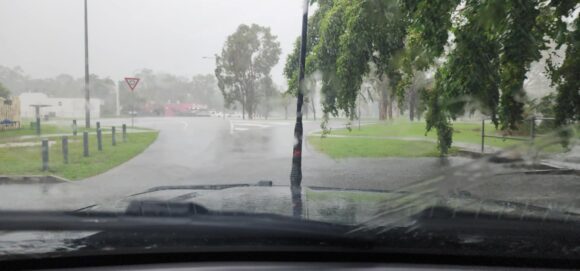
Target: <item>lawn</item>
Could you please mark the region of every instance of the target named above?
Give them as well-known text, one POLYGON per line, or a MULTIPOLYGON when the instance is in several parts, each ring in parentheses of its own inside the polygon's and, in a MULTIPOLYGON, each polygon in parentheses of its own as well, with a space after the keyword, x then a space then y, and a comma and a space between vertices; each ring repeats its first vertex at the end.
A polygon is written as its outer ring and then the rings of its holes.
POLYGON ((55 175, 71 180, 77 180, 96 175, 104 172, 129 160, 144 151, 148 146, 154 142, 158 134, 157 132, 144 132, 128 134, 128 142, 122 142, 122 136, 118 133, 116 146, 111 146, 111 134, 103 135, 103 151, 99 152, 97 149, 97 144, 96 135, 89 135, 89 141, 90 157, 83 157, 82 140, 82 135, 69 137, 69 164, 64 164, 62 152, 62 148, 60 140, 55 140, 56 143, 50 146, 49 157, 49 169, 46 173, 41 170, 41 146, 25 147, 18 147, 0 148, 0 175, 55 175))
MULTIPOLYGON (((334 137, 320 138, 320 133, 308 136, 308 141, 313 145, 315 149, 328 155, 333 158, 360 157, 434 157, 439 155, 436 149, 436 130, 425 134, 425 122, 394 121, 361 126, 360 130, 355 126, 350 132, 346 129, 332 130, 330 135, 340 135, 349 137, 334 137)), ((481 143, 481 123, 453 123, 453 144, 462 143, 472 144, 477 148, 481 143)), ((565 150, 554 136, 540 136, 536 138, 534 146, 546 146, 539 148, 545 154, 561 153, 565 150)), ((529 146, 529 141, 524 141, 485 137, 485 145, 502 148, 520 146, 529 146)), ((501 136, 501 132, 497 130, 491 123, 486 123, 485 130, 487 135, 501 136)), ((459 152, 458 148, 453 147, 449 152, 450 156, 459 152)), ((530 138, 520 136, 520 138, 527 140, 530 138)), ((580 139, 580 134, 576 133, 580 139)))
MULTIPOLYGON (((356 127, 349 131, 345 129, 332 130, 331 134, 339 135, 358 136, 374 136, 416 138, 424 138, 435 141, 437 137, 435 129, 425 135, 425 122, 415 122, 397 121, 395 122, 387 122, 362 126, 360 131, 356 127)), ((453 123, 454 132, 453 137, 453 142, 459 142, 477 144, 481 144, 481 123, 453 123)), ((501 147, 509 147, 522 141, 506 140, 495 138, 485 138, 485 144, 490 146, 501 147)), ((501 135, 490 122, 485 125, 486 135, 492 135, 499 136, 501 135)))
MULTIPOLYGON (((33 136, 37 134, 35 128, 30 128, 30 126, 23 126, 19 129, 1 130, 0 133, 0 143, 12 142, 21 141, 29 141, 29 139, 19 139, 19 137, 26 136, 33 136)), ((72 137, 72 128, 65 126, 59 126, 52 124, 41 124, 41 135, 70 133, 72 137)), ((79 127, 78 132, 80 135, 84 131, 94 132, 97 129, 93 128, 86 129, 83 127, 79 127)))
MULTIPOLYGON (((315 149, 328 155, 333 158, 362 157, 438 157, 439 154, 436 148, 436 143, 424 141, 408 141, 402 140, 380 139, 358 138, 335 138, 331 137, 323 138, 319 136, 309 136, 308 143, 312 145, 315 149)), ((451 148, 449 154, 454 154, 458 152, 458 148, 451 148)))

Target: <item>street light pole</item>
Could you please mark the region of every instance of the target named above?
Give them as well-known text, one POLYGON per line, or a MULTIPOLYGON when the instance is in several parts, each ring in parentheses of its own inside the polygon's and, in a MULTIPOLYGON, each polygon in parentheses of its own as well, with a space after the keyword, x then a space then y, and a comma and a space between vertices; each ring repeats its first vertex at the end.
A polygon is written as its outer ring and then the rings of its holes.
POLYGON ((305 65, 307 38, 308 12, 309 0, 303 0, 302 34, 301 37, 301 46, 299 64, 299 81, 297 97, 297 107, 296 122, 294 132, 294 142, 292 160, 292 164, 290 178, 293 209, 293 215, 300 218, 302 214, 301 187, 302 173, 302 146, 303 134, 302 111, 304 96, 304 87, 305 65))
MULTIPOLYGON (((227 118, 225 117, 226 111, 225 113, 226 109, 225 102, 225 97, 224 99, 223 108, 222 117, 223 119, 227 118)), ((216 57, 204 56, 202 56, 202 59, 216 59, 216 57)))
POLYGON ((88 19, 87 4, 87 0, 84 0, 84 26, 85 34, 84 38, 85 46, 85 127, 90 129, 90 100, 89 79, 89 65, 88 42, 88 19))

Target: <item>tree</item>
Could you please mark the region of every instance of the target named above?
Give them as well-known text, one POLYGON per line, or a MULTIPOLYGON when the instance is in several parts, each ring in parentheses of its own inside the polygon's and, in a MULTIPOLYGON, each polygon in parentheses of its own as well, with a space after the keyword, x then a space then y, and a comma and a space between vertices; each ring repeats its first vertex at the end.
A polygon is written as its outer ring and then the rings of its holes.
POLYGON ((279 94, 271 78, 268 76, 261 79, 258 83, 257 91, 261 98, 260 100, 262 101, 260 104, 262 108, 262 112, 265 119, 268 119, 269 115, 272 110, 272 101, 277 97, 275 96, 279 94))
MULTIPOLYGON (((360 1, 340 0, 315 1, 319 7, 309 20, 309 37, 307 49, 308 56, 306 63, 307 74, 312 74, 316 71, 320 71, 321 75, 319 80, 322 97, 323 112, 326 119, 329 114, 337 116, 341 110, 351 119, 356 115, 355 105, 365 78, 374 77, 384 82, 375 84, 375 88, 380 97, 379 106, 382 113, 380 118, 386 118, 394 92, 392 90, 399 80, 398 72, 395 61, 397 53, 403 48, 406 28, 406 19, 402 17, 396 0, 368 0, 360 1), (371 66, 376 67, 372 71, 371 66)), ((294 92, 297 87, 296 83, 298 46, 296 42, 294 51, 287 59, 285 74, 288 80, 289 92, 294 92)), ((309 83, 311 79, 306 81, 307 85, 314 85, 309 83)))
POLYGON ((10 95, 10 92, 0 81, 0 97, 8 99, 10 95))
POLYGON ((211 108, 218 108, 221 110, 223 107, 223 99, 220 93, 215 76, 211 74, 207 74, 203 75, 196 75, 192 77, 191 84, 191 90, 187 92, 186 96, 188 97, 185 101, 199 103, 208 105, 211 108))
POLYGON ((434 81, 430 78, 426 78, 425 72, 417 71, 412 77, 412 82, 406 85, 405 95, 407 103, 407 108, 409 112, 409 117, 410 121, 414 121, 416 118, 420 120, 421 116, 425 110, 424 97, 424 93, 434 81))
POLYGON ((216 55, 216 64, 215 75, 218 81, 218 86, 224 96, 225 104, 229 107, 232 103, 237 102, 241 103, 243 118, 245 118, 245 112, 251 120, 254 116, 260 97, 258 90, 258 85, 260 81, 270 76, 270 72, 273 66, 278 63, 281 52, 280 46, 275 36, 271 34, 270 28, 264 27, 255 24, 249 25, 241 24, 233 35, 228 36, 220 55, 216 55))
MULTIPOLYGON (((451 121, 467 110, 477 109, 490 116, 495 125, 508 132, 522 125, 526 98, 523 85, 531 63, 541 57, 541 51, 546 49, 549 42, 545 36, 567 36, 562 28, 561 18, 576 8, 577 1, 564 0, 554 1, 540 0, 496 1, 420 0, 404 0, 401 5, 411 19, 406 57, 410 67, 421 69, 435 64, 437 70, 435 87, 429 94, 429 107, 427 117, 427 130, 437 129, 440 153, 445 154, 451 145, 453 130, 451 121), (440 57, 444 57, 444 63, 440 65, 436 64, 440 57), (454 33, 450 38, 447 33, 454 33)), ((406 74, 412 73, 412 69, 403 69, 406 74)))
POLYGON ((567 31, 567 26, 560 20, 564 16, 571 16, 574 5, 574 1, 558 1, 562 4, 556 8, 557 25, 551 34, 557 39, 558 46, 566 45, 565 58, 559 67, 552 60, 548 61, 549 67, 549 73, 553 84, 557 86, 556 91, 556 103, 555 110, 556 125, 561 126, 576 121, 580 121, 580 80, 579 76, 580 66, 580 18, 577 14, 572 26, 573 31, 567 31))
MULTIPOLYGON (((315 98, 317 81, 321 80, 314 75, 317 68, 313 60, 312 55, 313 49, 320 40, 320 28, 321 22, 324 17, 333 4, 333 0, 318 0, 311 3, 317 3, 318 7, 308 20, 308 30, 306 51, 305 53, 307 57, 311 57, 307 61, 305 73, 307 76, 305 79, 305 88, 309 92, 303 93, 305 96, 305 103, 310 104, 314 119, 316 119, 316 107, 315 98)), ((297 37, 292 51, 287 57, 284 69, 284 75, 287 80, 288 87, 286 93, 296 96, 298 89, 299 61, 300 47, 301 42, 300 37, 297 37)))
POLYGON ((280 104, 284 107, 284 111, 285 115, 284 114, 286 121, 288 118, 288 108, 292 103, 292 95, 287 92, 286 92, 281 95, 280 104))

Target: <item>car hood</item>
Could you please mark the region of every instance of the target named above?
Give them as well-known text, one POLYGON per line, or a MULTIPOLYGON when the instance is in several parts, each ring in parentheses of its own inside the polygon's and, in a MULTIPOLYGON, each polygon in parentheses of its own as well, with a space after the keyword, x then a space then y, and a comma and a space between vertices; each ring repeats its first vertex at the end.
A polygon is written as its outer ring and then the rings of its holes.
MULTIPOLYGON (((125 198, 116 202, 104 203, 79 210, 86 211, 125 212, 131 203, 140 202, 194 203, 215 212, 232 212, 262 214, 273 214, 287 216, 293 216, 293 205, 291 191, 289 186, 235 185, 224 185, 226 186, 171 187, 167 188, 161 187, 156 187, 125 198)), ((304 219, 350 225, 363 223, 374 215, 380 209, 382 201, 399 192, 337 189, 318 187, 303 187, 302 192, 302 204, 303 208, 302 215, 304 219)))
MULTIPOLYGON (((302 219, 345 225, 364 225, 385 227, 391 224, 398 226, 413 223, 413 215, 428 208, 445 207, 459 211, 496 213, 500 215, 510 215, 530 217, 562 217, 567 215, 548 206, 535 206, 529 203, 514 202, 502 200, 483 199, 466 191, 437 196, 402 190, 366 190, 310 187, 301 187, 300 203, 301 207, 300 215, 302 219)), ((135 203, 143 202, 195 204, 213 212, 231 212, 255 214, 272 214, 286 216, 296 216, 290 186, 273 186, 269 183, 252 184, 213 185, 201 186, 167 186, 155 187, 127 197, 115 202, 109 202, 77 210, 83 212, 99 211, 120 213, 129 212, 130 206, 136 207, 135 203)), ((573 212, 575 217, 579 210, 568 210, 573 212)))

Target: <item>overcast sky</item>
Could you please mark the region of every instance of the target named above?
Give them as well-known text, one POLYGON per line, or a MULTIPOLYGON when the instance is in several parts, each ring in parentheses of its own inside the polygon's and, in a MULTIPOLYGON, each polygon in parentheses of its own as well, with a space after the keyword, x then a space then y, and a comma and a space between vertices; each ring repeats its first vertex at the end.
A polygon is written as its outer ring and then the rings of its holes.
MULTIPOLYGON (((277 36, 282 48, 282 55, 280 61, 273 71, 273 79, 279 84, 284 83, 282 71, 286 56, 291 51, 293 42, 300 32, 302 0, 89 0, 89 34, 90 72, 117 80, 130 75, 143 68, 189 77, 201 73, 214 73, 215 59, 202 59, 220 52, 226 37, 235 31, 238 25, 255 23, 271 27, 272 33, 277 36)), ((81 78, 84 72, 83 0, 0 0, 0 65, 11 67, 19 66, 30 76, 43 78, 65 73, 81 78)))

